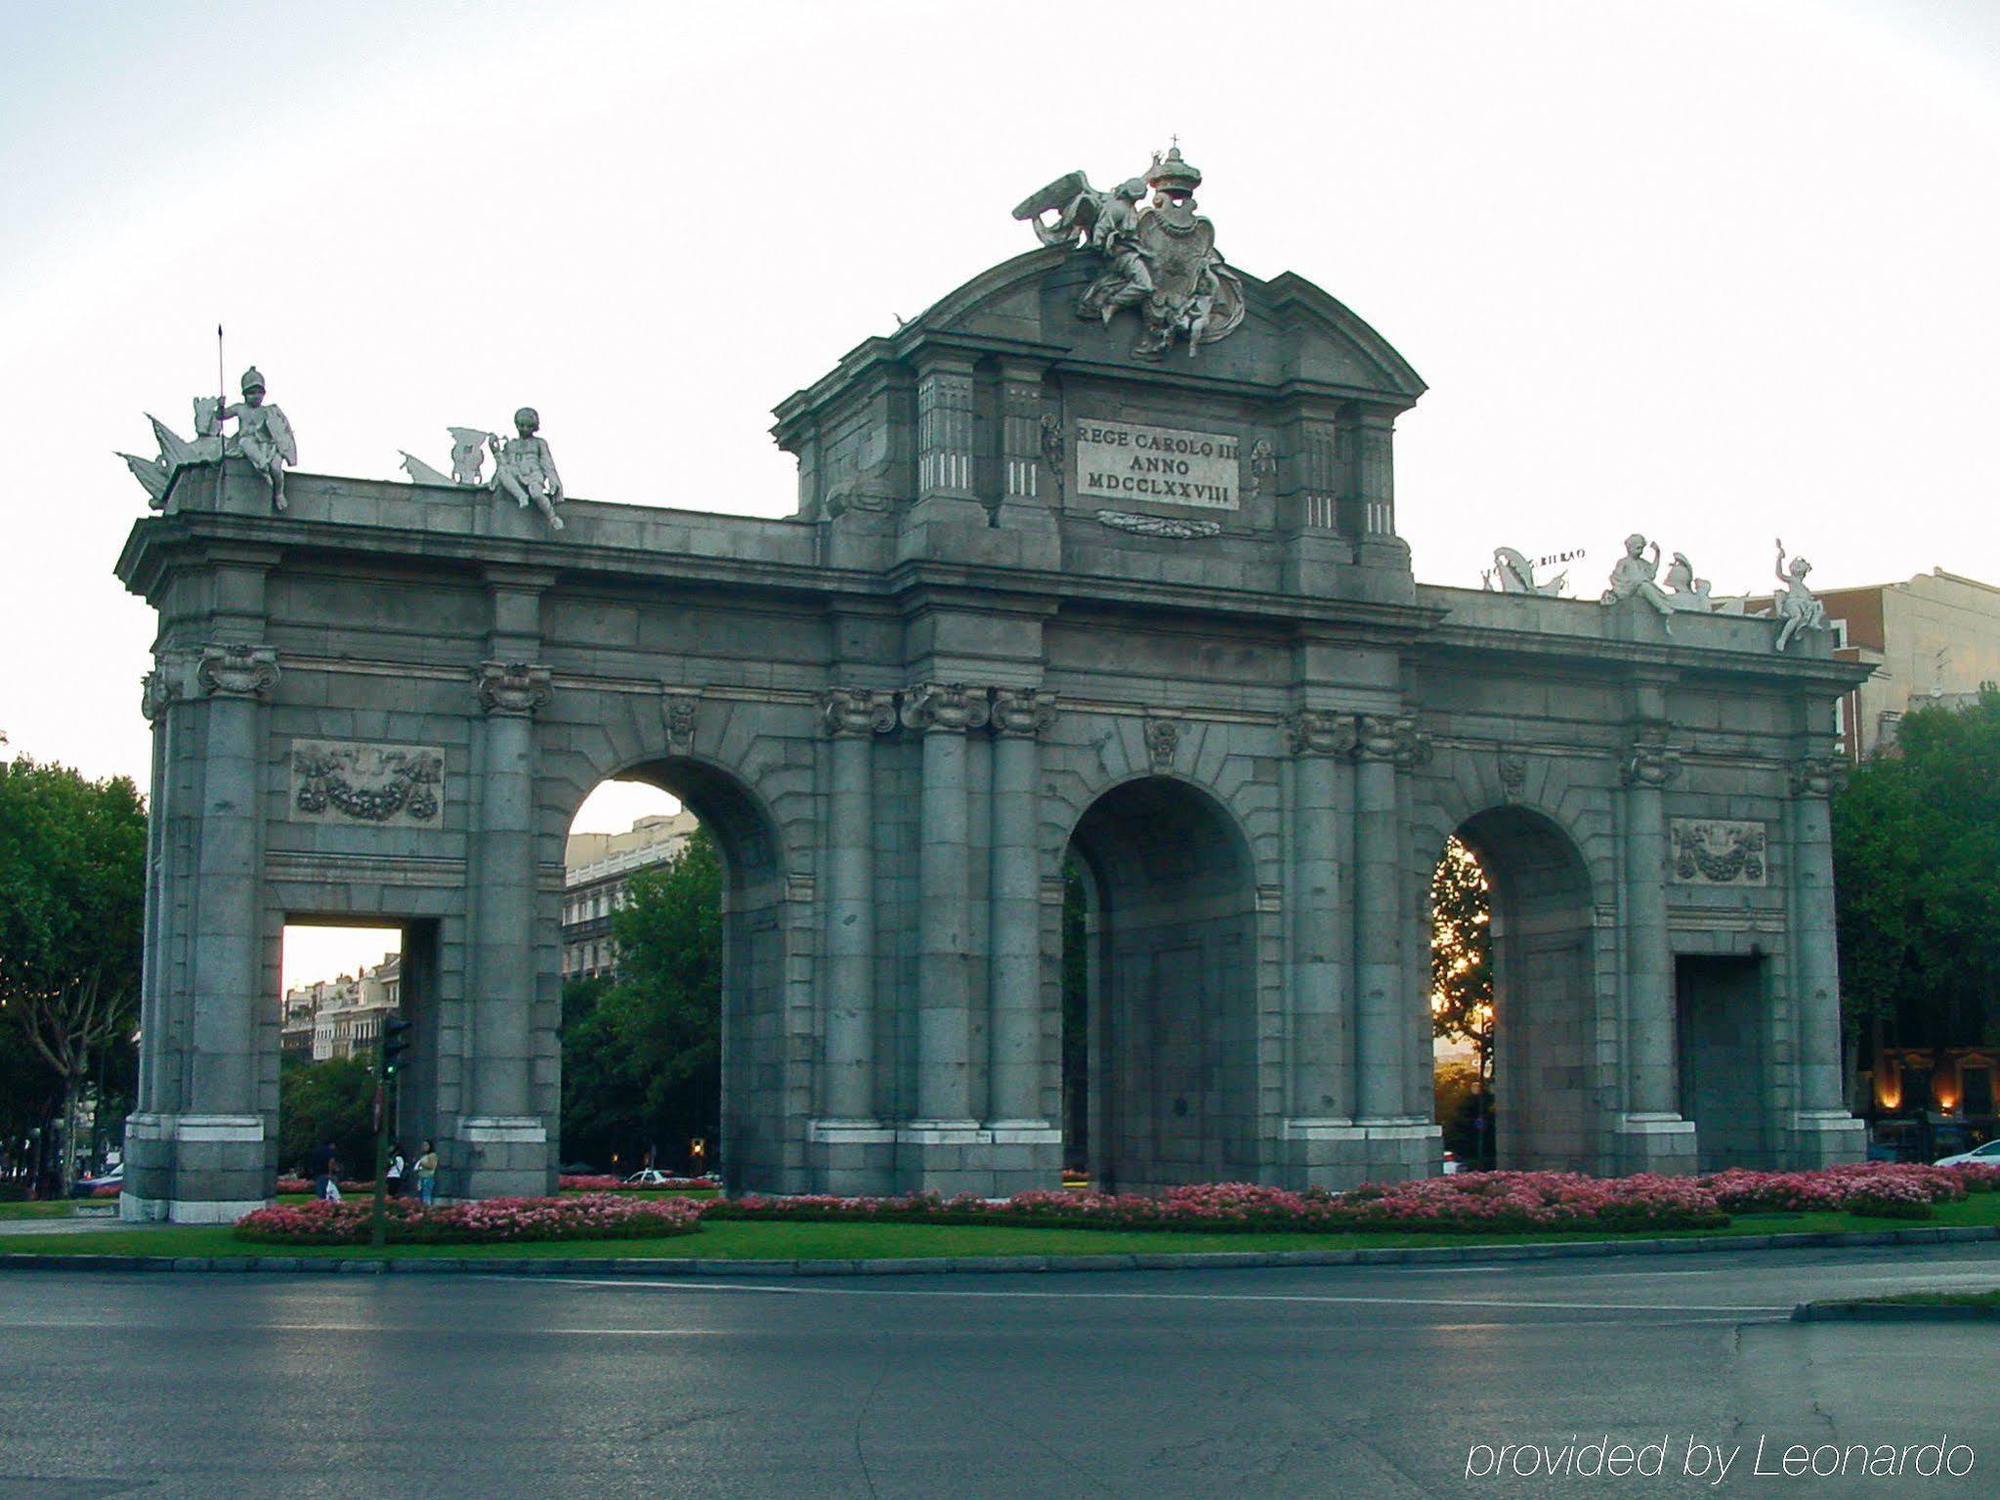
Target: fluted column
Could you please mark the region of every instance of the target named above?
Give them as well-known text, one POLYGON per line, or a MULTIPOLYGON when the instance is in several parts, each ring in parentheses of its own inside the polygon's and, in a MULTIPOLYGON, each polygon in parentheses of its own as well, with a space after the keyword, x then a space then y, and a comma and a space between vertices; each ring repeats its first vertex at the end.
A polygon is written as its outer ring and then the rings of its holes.
POLYGON ((1404 1077, 1409 1049, 1404 1044, 1404 970, 1402 960, 1401 888, 1397 769, 1422 757, 1423 741, 1410 716, 1363 715, 1356 721, 1355 904, 1356 938, 1356 1109, 1358 1118, 1373 1121, 1405 1117, 1404 1077))
POLYGON ((1289 821, 1294 842, 1289 906, 1291 913, 1291 1022, 1289 1044, 1289 1116, 1295 1121, 1343 1122, 1354 1113, 1353 1019, 1342 983, 1344 967, 1336 952, 1340 890, 1336 840, 1337 792, 1336 757, 1351 753, 1357 743, 1352 719, 1329 712, 1303 709, 1286 722, 1286 738, 1292 754, 1293 801, 1289 821))
POLYGON ((1046 1125, 1041 1105, 1041 919, 1036 845, 1039 736, 1054 718, 1054 695, 1030 689, 995 690, 990 716, 995 739, 992 814, 989 1124, 1009 1128, 1046 1125))
POLYGON ((1843 761, 1812 756, 1796 763, 1791 772, 1791 927, 1798 1050, 1798 1109, 1810 1114, 1846 1116, 1842 1050, 1829 800, 1846 769, 1843 761))
POLYGON ((1625 813, 1625 870, 1623 914, 1627 974, 1626 1063, 1629 1115, 1659 1120, 1678 1119, 1674 969, 1668 930, 1666 892, 1667 840, 1662 791, 1680 772, 1680 757, 1665 745, 1663 728, 1642 728, 1621 764, 1625 813))
POLYGON ((500 1130, 495 1141, 516 1143, 531 1112, 532 1012, 535 990, 535 879, 533 823, 534 714, 553 697, 549 667, 487 660, 474 673, 478 700, 484 714, 480 807, 474 872, 475 916, 471 988, 474 1140, 500 1130))
POLYGON ((828 811, 827 880, 827 1001, 823 1106, 828 1123, 872 1124, 876 1110, 874 1091, 875 967, 873 740, 896 727, 896 713, 892 693, 862 689, 835 688, 822 699, 824 729, 831 739, 831 794, 828 811))
POLYGON ((911 688, 904 696, 903 723, 923 735, 920 813, 918 1002, 917 1006, 917 1126, 976 1127, 971 1105, 970 1012, 971 922, 968 843, 967 732, 986 723, 989 711, 983 695, 957 684, 926 683, 911 688))

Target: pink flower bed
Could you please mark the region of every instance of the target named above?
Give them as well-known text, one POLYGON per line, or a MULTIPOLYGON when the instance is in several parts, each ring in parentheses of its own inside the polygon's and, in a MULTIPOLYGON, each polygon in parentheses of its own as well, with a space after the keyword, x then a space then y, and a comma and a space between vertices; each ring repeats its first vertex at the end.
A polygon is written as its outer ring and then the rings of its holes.
MULTIPOLYGON (((557 1197, 503 1198, 428 1207, 407 1198, 386 1202, 386 1239, 392 1243, 483 1243, 644 1238, 689 1234, 700 1228, 701 1204, 687 1199, 640 1199, 599 1194, 557 1197)), ((258 1210, 237 1221, 234 1234, 241 1239, 270 1244, 364 1244, 369 1240, 372 1203, 366 1198, 335 1203, 317 1201, 296 1205, 277 1205, 258 1210)))
MULTIPOLYGON (((1734 1212, 1781 1211, 1844 1211, 1883 1217, 1928 1218, 1935 1203, 1963 1200, 1974 1184, 1963 1169, 1901 1163, 1875 1163, 1837 1166, 1799 1172, 1772 1172, 1732 1169, 1704 1179, 1724 1209, 1734 1212)), ((1992 1190, 1992 1181, 1978 1183, 1978 1190, 1992 1190)), ((1993 1169, 1976 1168, 1972 1170, 2000 1177, 1993 1169)))

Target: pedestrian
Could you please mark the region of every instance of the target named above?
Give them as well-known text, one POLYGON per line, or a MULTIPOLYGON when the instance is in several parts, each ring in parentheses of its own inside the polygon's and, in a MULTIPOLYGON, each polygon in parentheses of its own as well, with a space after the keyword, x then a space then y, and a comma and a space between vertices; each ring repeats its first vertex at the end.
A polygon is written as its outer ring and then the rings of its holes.
POLYGON ((339 1201, 337 1178, 338 1164, 333 1143, 328 1140, 315 1149, 311 1156, 309 1164, 309 1175, 313 1178, 315 1196, 324 1201, 339 1201))
POLYGON ((435 1182, 438 1160, 433 1141, 426 1139, 415 1166, 419 1199, 426 1206, 433 1204, 435 1193, 435 1182))
POLYGON ((393 1199, 401 1196, 405 1171, 405 1159, 399 1146, 392 1147, 385 1173, 385 1182, 386 1196, 393 1199))

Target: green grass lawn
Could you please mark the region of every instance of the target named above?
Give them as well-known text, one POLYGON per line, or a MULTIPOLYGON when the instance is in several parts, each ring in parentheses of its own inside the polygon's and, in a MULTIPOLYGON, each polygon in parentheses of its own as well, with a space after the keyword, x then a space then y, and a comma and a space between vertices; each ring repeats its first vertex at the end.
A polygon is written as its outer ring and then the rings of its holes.
POLYGON ((101 1209, 108 1206, 115 1210, 116 1199, 96 1200, 8 1201, 0 1202, 0 1220, 39 1219, 69 1217, 78 1204, 93 1204, 101 1209))
MULTIPOLYGON (((0 1235, 0 1252, 76 1255, 234 1256, 258 1255, 366 1258, 682 1258, 795 1260, 928 1257, 1333 1250, 1372 1247, 1509 1245, 1615 1239, 1595 1230, 1512 1234, 1423 1234, 1136 1231, 867 1223, 832 1224, 723 1222, 709 1223, 696 1234, 648 1240, 565 1241, 522 1244, 364 1247, 268 1246, 237 1240, 229 1226, 181 1226, 94 1231, 69 1235, 0 1235)), ((1891 1220, 1841 1213, 1742 1215, 1726 1230, 1643 1233, 1632 1238, 1682 1238, 1957 1225, 2000 1225, 2000 1194, 1977 1194, 1960 1203, 1939 1205, 1932 1220, 1891 1220)))

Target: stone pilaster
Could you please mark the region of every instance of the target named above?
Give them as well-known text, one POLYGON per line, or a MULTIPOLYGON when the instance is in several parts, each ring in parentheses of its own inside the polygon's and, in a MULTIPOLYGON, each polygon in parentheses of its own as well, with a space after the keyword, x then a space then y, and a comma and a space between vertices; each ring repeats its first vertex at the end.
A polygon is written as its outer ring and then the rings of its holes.
POLYGON ((1680 756, 1667 745, 1664 724, 1641 723, 1620 762, 1625 852, 1621 920, 1624 942, 1626 995, 1624 1035, 1626 1099, 1617 1127, 1619 1166, 1623 1171, 1693 1171, 1695 1164, 1694 1126, 1679 1114, 1674 963, 1667 923, 1667 837, 1662 790, 1680 775, 1680 756))
MULTIPOLYGON (((958 684, 923 683, 904 693, 902 723, 922 736, 920 820, 916 1118, 910 1121, 905 1138, 919 1148, 963 1146, 978 1134, 971 1093, 972 1077, 970 1052, 971 938, 967 732, 986 723, 990 712, 984 693, 958 684)), ((925 1149, 923 1175, 927 1180, 934 1169, 952 1170, 957 1163, 925 1149)))
POLYGON ((1045 1127, 1040 1098, 1041 930, 1036 841, 1039 737, 1055 717, 1054 695, 1031 689, 995 689, 991 710, 994 751, 991 892, 992 941, 989 1123, 1008 1127, 1045 1127))
POLYGON ((468 994, 472 1108, 458 1123, 458 1150, 447 1150, 442 1193, 478 1197, 547 1191, 547 1124, 538 1110, 533 1088, 533 1013, 536 994, 534 818, 535 714, 553 699, 550 668, 529 663, 488 660, 475 669, 473 683, 483 715, 473 893, 474 921, 468 994))
POLYGON ((1809 756, 1796 762, 1790 770, 1791 801, 1788 808, 1790 889, 1790 954, 1794 988, 1796 1079, 1795 1107, 1790 1121, 1794 1162, 1802 1168, 1864 1159, 1865 1125, 1850 1115, 1845 1103, 1829 800, 1845 777, 1846 763, 1836 758, 1809 756))
MULTIPOLYGON (((260 760, 264 710, 281 676, 276 653, 268 646, 235 642, 206 645, 192 661, 191 695, 204 722, 197 782, 198 840, 190 908, 188 1014, 166 1015, 156 1002, 153 1016, 176 1040, 165 1055, 178 1065, 179 1079, 148 1078, 151 1105, 128 1120, 128 1172, 121 1217, 225 1223, 265 1201, 268 1185, 265 1119, 257 1093, 257 1021, 264 996, 261 957, 262 782, 260 760)), ((182 689, 163 672, 148 683, 147 702, 163 709, 182 689)))
POLYGON ((888 1186, 894 1133, 879 1123, 875 1093, 876 955, 874 845, 874 739, 895 729, 897 718, 893 693, 861 688, 833 688, 821 697, 822 723, 828 737, 831 775, 826 856, 827 979, 822 1116, 811 1127, 820 1189, 829 1192, 881 1191, 888 1186))
POLYGON ((1043 366, 1036 362, 1005 360, 1000 366, 1001 440, 1001 497, 997 519, 1001 528, 1035 530, 1053 535, 1056 529, 1055 507, 1059 502, 1057 475, 1049 471, 1049 456, 1044 452, 1043 407, 1043 366))

